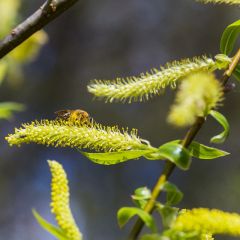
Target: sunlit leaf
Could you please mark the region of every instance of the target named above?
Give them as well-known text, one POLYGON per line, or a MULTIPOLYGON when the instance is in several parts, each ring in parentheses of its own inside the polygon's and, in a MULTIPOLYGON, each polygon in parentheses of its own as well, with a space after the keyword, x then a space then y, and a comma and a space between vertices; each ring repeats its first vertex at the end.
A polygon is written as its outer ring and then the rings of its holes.
POLYGON ((134 192, 134 196, 133 194, 132 197, 134 199, 140 200, 143 200, 151 198, 151 190, 146 187, 139 187, 141 188, 137 188, 134 192))
POLYGON ((216 148, 209 147, 207 146, 194 141, 190 144, 189 149, 191 155, 194 157, 201 159, 209 160, 225 156, 231 154, 227 152, 216 148))
POLYGON ((134 192, 134 196, 133 194, 131 197, 132 198, 134 203, 143 210, 147 202, 147 200, 151 198, 151 190, 146 187, 139 187, 141 188, 137 188, 134 192))
POLYGON ((64 234, 64 232, 59 228, 55 226, 48 222, 43 218, 33 209, 32 212, 34 216, 43 229, 44 229, 48 232, 54 236, 59 240, 69 240, 64 234))
POLYGON ((185 170, 189 169, 191 162, 191 157, 188 150, 181 145, 175 142, 169 142, 159 147, 158 151, 148 154, 144 155, 146 156, 143 156, 150 160, 161 160, 166 159, 176 164, 180 169, 185 170))
POLYGON ((220 43, 220 49, 221 53, 228 55, 230 55, 234 47, 236 41, 240 32, 240 20, 238 20, 226 27, 222 35, 220 43))
MULTIPOLYGON (((195 141, 194 141, 189 145, 188 149, 191 156, 200 159, 209 160, 225 156, 229 155, 230 153, 227 152, 222 150, 204 145, 199 143, 195 141)), ((173 140, 172 143, 179 143, 182 141, 180 140, 173 140)))
POLYGON ((153 150, 130 150, 128 151, 115 152, 97 153, 89 153, 81 151, 82 154, 92 161, 99 164, 106 165, 111 165, 116 164, 127 161, 132 159, 136 159, 146 154, 153 152, 153 150))
POLYGON ((145 224, 148 227, 154 232, 157 230, 156 225, 152 216, 148 213, 141 209, 134 207, 123 207, 118 211, 117 216, 119 226, 122 227, 133 217, 137 215, 137 217, 138 215, 145 224))
POLYGON ((224 131, 221 133, 213 137, 212 137, 210 141, 213 143, 223 143, 225 141, 229 134, 229 124, 227 120, 224 115, 216 111, 212 110, 211 109, 210 114, 214 119, 218 121, 221 126, 223 127, 224 131))

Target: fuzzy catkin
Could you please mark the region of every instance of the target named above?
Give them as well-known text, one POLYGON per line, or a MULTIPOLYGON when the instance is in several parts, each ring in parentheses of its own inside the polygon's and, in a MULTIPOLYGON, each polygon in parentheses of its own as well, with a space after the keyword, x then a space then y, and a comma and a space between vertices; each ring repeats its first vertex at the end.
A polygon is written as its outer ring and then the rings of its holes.
POLYGON ((51 191, 51 210, 54 215, 59 226, 63 231, 67 238, 73 240, 80 240, 82 239, 82 235, 79 230, 72 215, 71 210, 69 204, 69 196, 70 196, 68 184, 67 176, 63 168, 60 164, 55 161, 48 161, 48 162, 52 176, 51 191))
POLYGON ((240 5, 240 0, 197 0, 197 1, 205 3, 209 3, 220 4, 237 5, 240 5))
POLYGON ((142 74, 138 77, 131 77, 124 79, 119 78, 115 80, 111 81, 107 80, 95 80, 91 82, 88 86, 88 91, 98 98, 104 98, 108 102, 118 101, 127 102, 148 100, 152 96, 160 94, 168 86, 175 88, 177 80, 181 79, 192 73, 202 71, 213 71, 217 69, 223 69, 229 64, 229 59, 225 58, 220 60, 216 58, 216 60, 202 56, 203 57, 196 57, 192 59, 187 59, 180 61, 174 61, 173 63, 169 63, 164 67, 159 70, 153 69, 150 73, 142 74))
POLYGON ((240 236, 240 215, 235 213, 229 213, 225 212, 215 209, 211 210, 203 208, 195 208, 197 209, 187 210, 183 211, 177 218, 172 228, 176 231, 180 231, 187 232, 195 231, 201 233, 210 233, 214 235, 217 234, 225 234, 231 236, 240 236))
POLYGON ((220 82, 218 81, 212 73, 201 72, 190 75, 180 83, 179 90, 177 93, 176 98, 174 105, 171 108, 168 118, 168 122, 179 127, 182 127, 192 125, 195 121, 197 117, 205 117, 209 112, 212 108, 216 108, 218 104, 222 101, 223 97, 223 89, 220 82))
POLYGON ((213 236, 212 235, 212 234, 207 233, 209 234, 203 233, 202 235, 201 233, 200 240, 214 240, 213 236))
POLYGON ((73 124, 71 122, 58 120, 43 120, 39 122, 35 121, 29 124, 23 124, 21 128, 15 129, 15 133, 7 136, 6 139, 10 145, 20 145, 24 143, 33 143, 57 147, 86 148, 98 151, 119 151, 130 150, 149 149, 153 149, 148 142, 139 138, 137 135, 137 131, 133 130, 129 133, 125 130, 120 131, 118 127, 105 127, 99 124, 94 124, 91 126, 83 125, 79 123, 73 124))

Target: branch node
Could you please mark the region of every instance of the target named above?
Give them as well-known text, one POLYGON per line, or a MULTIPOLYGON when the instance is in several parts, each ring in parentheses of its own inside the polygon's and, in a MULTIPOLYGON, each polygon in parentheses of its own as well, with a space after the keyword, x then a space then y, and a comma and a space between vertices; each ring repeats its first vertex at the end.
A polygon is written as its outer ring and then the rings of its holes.
POLYGON ((11 35, 14 36, 17 34, 16 30, 14 28, 11 32, 11 35))
POLYGON ((53 0, 50 4, 50 6, 53 12, 55 12, 57 9, 57 1, 55 1, 53 0))

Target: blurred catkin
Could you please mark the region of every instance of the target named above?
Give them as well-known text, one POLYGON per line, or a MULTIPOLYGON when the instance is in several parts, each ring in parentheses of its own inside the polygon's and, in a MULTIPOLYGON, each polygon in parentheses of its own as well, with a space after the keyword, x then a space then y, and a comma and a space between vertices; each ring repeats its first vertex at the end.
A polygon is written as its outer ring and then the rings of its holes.
POLYGON ((197 117, 204 117, 208 114, 211 109, 216 107, 223 98, 223 89, 220 82, 218 81, 212 73, 201 72, 190 75, 185 79, 181 83, 179 90, 176 97, 175 103, 172 107, 168 117, 168 121, 172 124, 181 127, 185 126, 192 125, 197 117))

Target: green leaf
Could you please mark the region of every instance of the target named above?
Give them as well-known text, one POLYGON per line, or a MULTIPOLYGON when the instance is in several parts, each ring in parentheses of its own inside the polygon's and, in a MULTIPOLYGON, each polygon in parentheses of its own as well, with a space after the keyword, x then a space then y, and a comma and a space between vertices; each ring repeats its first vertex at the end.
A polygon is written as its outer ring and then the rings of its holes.
POLYGON ((166 238, 161 239, 164 240, 194 240, 198 240, 202 239, 199 235, 199 231, 195 230, 190 230, 186 232, 178 230, 177 231, 173 229, 169 229, 165 231, 161 234, 166 238))
POLYGON ((145 206, 147 202, 147 200, 151 198, 151 190, 146 187, 140 187, 142 188, 138 188, 134 191, 134 195, 133 195, 130 197, 134 200, 133 201, 139 208, 144 209, 145 206))
POLYGON ((2 102, 4 103, 0 103, 0 119, 11 119, 13 116, 13 112, 18 112, 23 111, 25 110, 25 106, 23 104, 12 102, 2 102))
POLYGON ((190 153, 192 156, 197 158, 202 159, 208 160, 217 158, 225 156, 231 154, 227 152, 216 148, 209 147, 205 145, 199 143, 195 141, 193 141, 190 145, 188 149, 189 149, 190 153))
POLYGON ((55 226, 48 222, 38 214, 36 210, 33 209, 32 212, 34 216, 43 229, 44 229, 51 234, 57 238, 57 239, 62 240, 68 240, 68 239, 65 235, 63 231, 59 228, 55 226))
POLYGON ((211 109, 210 114, 211 116, 220 123, 220 124, 224 129, 225 130, 221 133, 211 138, 210 142, 215 143, 223 143, 225 141, 229 134, 229 124, 227 120, 224 115, 216 111, 212 110, 211 109))
POLYGON ((240 32, 240 20, 238 20, 226 27, 222 35, 220 42, 220 49, 221 53, 228 55, 230 55, 234 47, 236 41, 240 32))
POLYGON ((169 182, 165 182, 163 186, 162 185, 162 190, 166 192, 167 194, 167 200, 166 204, 169 205, 175 205, 179 203, 182 199, 183 198, 183 194, 178 188, 178 187, 173 184, 169 182))
POLYGON ((234 77, 239 81, 240 81, 240 64, 238 64, 235 69, 233 73, 234 77))
POLYGON ((178 208, 173 207, 160 204, 157 204, 156 206, 158 211, 160 214, 162 218, 162 222, 165 229, 170 228, 175 221, 177 217, 179 210, 178 208))
POLYGON ((191 162, 191 157, 188 150, 181 145, 175 142, 169 142, 159 147, 158 151, 154 152, 150 154, 145 154, 147 155, 143 156, 150 160, 160 160, 167 159, 172 162, 176 164, 180 169, 185 170, 189 169, 191 162))
POLYGON ((148 227, 154 232, 158 231, 157 230, 156 225, 152 216, 148 213, 141 209, 134 207, 124 207, 120 209, 117 214, 118 222, 119 226, 122 228, 133 216, 138 215, 145 224, 148 227))
POLYGON ((143 235, 140 239, 141 240, 170 240, 168 237, 162 236, 158 234, 145 234, 147 235, 143 235))
POLYGON ((232 60, 231 58, 224 54, 219 54, 215 55, 215 60, 217 61, 215 61, 217 68, 217 69, 222 70, 222 69, 226 69, 231 62, 232 60))
POLYGON ((132 159, 136 159, 146 154, 148 154, 154 152, 154 150, 130 150, 128 151, 115 152, 99 153, 91 153, 83 152, 81 151, 82 154, 92 161, 98 164, 107 165, 111 165, 116 164, 127 161, 132 159))
MULTIPOLYGON (((227 152, 216 148, 209 147, 205 145, 199 143, 195 141, 194 141, 189 145, 188 149, 191 156, 199 159, 203 159, 208 160, 217 158, 229 155, 230 153, 227 152)), ((180 140, 173 140, 172 143, 179 143, 182 141, 180 140)))

